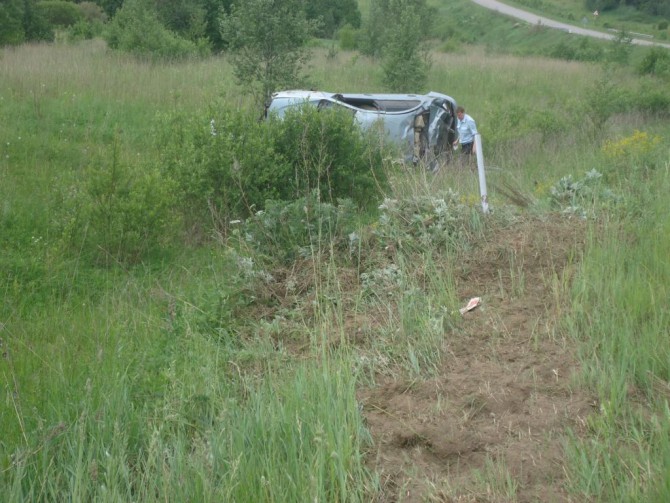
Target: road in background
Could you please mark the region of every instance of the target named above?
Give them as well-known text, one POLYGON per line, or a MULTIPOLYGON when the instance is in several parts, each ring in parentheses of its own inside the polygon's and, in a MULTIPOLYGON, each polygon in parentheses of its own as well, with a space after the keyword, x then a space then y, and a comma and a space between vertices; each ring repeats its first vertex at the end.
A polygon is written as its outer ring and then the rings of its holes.
MULTIPOLYGON (((560 22, 525 11, 505 4, 495 0, 471 0, 476 4, 509 16, 531 23, 561 30, 574 34, 609 40, 615 39, 616 35, 588 29, 560 22)), ((632 38, 632 43, 639 45, 654 46, 664 47, 670 49, 670 44, 636 38, 632 38)))

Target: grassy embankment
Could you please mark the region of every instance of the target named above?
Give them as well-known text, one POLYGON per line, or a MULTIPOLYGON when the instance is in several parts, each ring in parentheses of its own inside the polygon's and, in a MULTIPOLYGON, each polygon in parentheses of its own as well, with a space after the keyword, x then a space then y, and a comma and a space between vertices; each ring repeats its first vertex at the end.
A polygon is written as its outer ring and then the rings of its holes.
POLYGON ((506 0, 505 3, 557 20, 600 31, 617 30, 622 30, 639 37, 666 42, 670 35, 667 24, 668 20, 660 16, 653 16, 637 10, 629 6, 623 5, 613 10, 599 12, 597 18, 592 11, 587 11, 584 0, 506 0))
MULTIPOLYGON (((1 52, 0 99, 4 116, 0 127, 1 271, 0 349, 4 404, 0 412, 0 491, 8 501, 42 500, 307 501, 369 501, 378 483, 364 461, 370 446, 356 401, 356 385, 373 380, 376 374, 427 376, 444 355, 444 341, 458 326, 452 271, 437 251, 408 247, 396 256, 397 269, 384 269, 383 250, 360 246, 358 263, 367 265, 368 289, 355 267, 345 266, 328 254, 316 254, 282 271, 294 280, 295 302, 277 307, 264 297, 263 286, 246 279, 226 245, 218 241, 198 246, 172 244, 168 252, 138 264, 100 267, 62 245, 52 223, 64 193, 85 189, 87 175, 113 157, 136 170, 156 159, 152 130, 157 112, 191 111, 205 120, 214 96, 233 108, 245 103, 231 82, 225 60, 169 65, 146 65, 113 55, 96 43, 73 47, 28 46, 1 52), (375 333, 362 347, 351 342, 345 321, 352 315, 376 318, 375 333), (401 287, 382 293, 373 287, 386 270, 401 287), (275 316, 258 317, 269 305, 275 316)), ((436 54, 429 87, 457 97, 480 123, 492 184, 511 184, 535 201, 529 209, 515 209, 493 189, 490 196, 494 214, 487 220, 478 215, 476 179, 445 169, 435 178, 412 173, 396 178, 391 196, 434 195, 453 187, 466 207, 461 236, 486 232, 526 210, 538 214, 554 210, 550 191, 566 175, 580 181, 593 168, 605 174, 605 186, 620 197, 609 200, 601 192, 584 194, 577 183, 568 188, 565 209, 595 217, 590 244, 573 290, 574 306, 564 328, 582 348, 586 383, 598 391, 602 406, 589 420, 590 440, 571 444, 570 490, 603 501, 668 498, 669 443, 667 313, 668 209, 663 203, 669 181, 667 117, 636 108, 667 92, 662 82, 642 81, 622 70, 604 74, 599 66, 485 54, 466 47, 458 54, 436 54), (602 94, 627 107, 622 114, 602 94)), ((376 90, 375 65, 343 52, 333 59, 317 56, 311 74, 320 88, 376 90)))

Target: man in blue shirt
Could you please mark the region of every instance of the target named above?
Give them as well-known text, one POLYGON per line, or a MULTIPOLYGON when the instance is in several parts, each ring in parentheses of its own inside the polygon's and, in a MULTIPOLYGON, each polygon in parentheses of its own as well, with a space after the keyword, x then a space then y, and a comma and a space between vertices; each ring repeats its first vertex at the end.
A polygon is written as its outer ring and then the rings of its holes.
POLYGON ((456 110, 456 114, 458 119, 457 128, 459 136, 457 140, 453 143, 456 145, 460 142, 462 154, 470 156, 473 152, 475 136, 478 132, 477 131, 476 124, 473 118, 465 113, 464 107, 458 106, 456 110))

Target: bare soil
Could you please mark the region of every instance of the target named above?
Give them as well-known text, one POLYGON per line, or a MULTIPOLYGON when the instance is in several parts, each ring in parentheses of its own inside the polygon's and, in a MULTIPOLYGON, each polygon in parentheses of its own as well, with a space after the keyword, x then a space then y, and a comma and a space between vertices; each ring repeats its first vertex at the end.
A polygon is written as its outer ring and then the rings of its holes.
POLYGON ((382 490, 378 502, 417 502, 432 501, 455 502, 573 502, 566 489, 566 456, 564 448, 568 432, 578 435, 585 434, 586 417, 594 410, 595 396, 579 388, 574 377, 579 365, 570 342, 562 332, 559 323, 566 306, 566 291, 583 245, 584 225, 561 217, 530 218, 508 229, 500 229, 477 245, 476 250, 462 259, 458 290, 464 306, 471 297, 481 297, 482 305, 464 314, 457 327, 445 334, 446 355, 436 375, 426 380, 380 378, 374 387, 359 390, 359 399, 375 445, 369 455, 369 466, 381 475, 382 490))

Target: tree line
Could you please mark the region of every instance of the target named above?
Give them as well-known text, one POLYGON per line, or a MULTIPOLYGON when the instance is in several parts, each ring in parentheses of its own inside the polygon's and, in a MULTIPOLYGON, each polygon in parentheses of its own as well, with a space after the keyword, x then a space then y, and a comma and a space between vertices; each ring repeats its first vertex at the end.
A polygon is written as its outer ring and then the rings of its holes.
MULTIPOLYGON (((89 1, 66 0, 3 0, 0 4, 0 45, 12 45, 33 41, 53 40, 55 29, 68 28, 82 22, 113 20, 117 13, 128 7, 134 14, 139 8, 151 13, 163 27, 178 36, 200 44, 204 41, 210 50, 217 52, 226 48, 228 41, 222 37, 219 22, 220 15, 229 14, 234 6, 245 4, 243 0, 96 0, 89 1)), ((320 22, 315 36, 331 39, 338 29, 346 25, 359 29, 361 22, 361 14, 356 0, 300 0, 291 2, 290 7, 302 11, 307 19, 320 22)), ((286 2, 281 1, 269 2, 268 8, 273 8, 273 4, 282 7, 286 2)))

